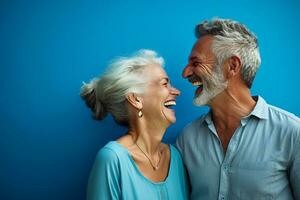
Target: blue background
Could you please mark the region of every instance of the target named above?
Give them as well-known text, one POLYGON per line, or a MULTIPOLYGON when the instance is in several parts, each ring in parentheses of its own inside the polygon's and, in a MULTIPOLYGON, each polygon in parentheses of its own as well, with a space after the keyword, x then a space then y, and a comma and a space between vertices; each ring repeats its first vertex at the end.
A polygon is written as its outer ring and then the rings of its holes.
POLYGON ((299 38, 300 4, 297 0, 249 1, 125 1, 34 1, 1 1, 0 6, 0 90, 1 119, 0 126, 0 200, 25 199, 62 199, 84 199, 87 180, 96 153, 105 143, 120 136, 125 130, 114 123, 110 116, 102 122, 92 120, 89 111, 79 97, 79 91, 82 81, 87 81, 97 75, 101 74, 109 61, 116 56, 127 55, 141 48, 155 49, 166 59, 166 69, 174 85, 181 90, 182 94, 178 99, 176 108, 177 116, 177 123, 169 128, 165 137, 165 142, 174 142, 176 136, 185 124, 208 110, 204 107, 200 108, 192 105, 193 89, 191 85, 181 78, 181 72, 187 61, 188 54, 195 40, 193 33, 195 24, 205 19, 216 16, 235 19, 246 24, 259 38, 262 63, 252 89, 252 93, 261 95, 270 103, 300 116, 299 75, 299 52, 300 42, 299 38))

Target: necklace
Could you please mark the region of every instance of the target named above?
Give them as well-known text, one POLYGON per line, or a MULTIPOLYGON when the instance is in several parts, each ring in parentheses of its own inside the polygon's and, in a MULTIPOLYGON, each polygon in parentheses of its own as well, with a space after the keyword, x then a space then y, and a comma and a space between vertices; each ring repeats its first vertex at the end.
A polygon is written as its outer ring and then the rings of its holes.
POLYGON ((161 160, 161 152, 159 151, 158 150, 159 160, 157 164, 158 165, 154 165, 149 155, 144 151, 142 149, 137 143, 135 143, 136 145, 145 156, 149 161, 151 165, 155 171, 159 169, 159 164, 161 160))

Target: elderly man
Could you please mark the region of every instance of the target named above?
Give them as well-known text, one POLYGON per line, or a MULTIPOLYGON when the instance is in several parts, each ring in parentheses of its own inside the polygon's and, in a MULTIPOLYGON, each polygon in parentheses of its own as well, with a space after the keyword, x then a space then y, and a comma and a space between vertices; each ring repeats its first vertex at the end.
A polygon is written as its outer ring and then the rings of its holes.
POLYGON ((236 21, 220 19, 214 19, 197 25, 195 31, 197 40, 190 54, 189 61, 182 74, 192 85, 197 87, 194 99, 194 105, 207 105, 211 108, 208 113, 200 117, 185 127, 182 133, 177 139, 176 144, 182 155, 189 175, 191 187, 191 199, 198 199, 219 200, 230 199, 240 199, 244 200, 251 199, 300 199, 300 119, 294 115, 283 110, 270 105, 260 96, 256 97, 251 96, 250 89, 260 62, 257 38, 243 25, 236 21))

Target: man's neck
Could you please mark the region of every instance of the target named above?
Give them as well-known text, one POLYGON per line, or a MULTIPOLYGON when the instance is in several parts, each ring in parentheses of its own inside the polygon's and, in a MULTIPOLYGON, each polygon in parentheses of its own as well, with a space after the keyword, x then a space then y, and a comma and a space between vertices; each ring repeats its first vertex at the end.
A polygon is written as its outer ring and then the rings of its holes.
POLYGON ((234 90, 240 92, 234 92, 230 89, 226 89, 213 100, 210 106, 212 111, 212 118, 215 124, 217 124, 223 128, 226 128, 235 126, 239 124, 241 119, 242 118, 250 114, 255 106, 256 103, 251 96, 250 91, 249 89, 239 90, 234 90))

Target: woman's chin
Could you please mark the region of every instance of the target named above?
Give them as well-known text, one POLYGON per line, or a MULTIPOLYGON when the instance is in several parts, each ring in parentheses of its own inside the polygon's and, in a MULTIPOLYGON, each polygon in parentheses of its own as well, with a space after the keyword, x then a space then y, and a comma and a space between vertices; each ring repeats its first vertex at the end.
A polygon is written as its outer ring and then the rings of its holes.
POLYGON ((173 116, 171 116, 167 118, 169 123, 171 124, 169 125, 176 123, 176 119, 175 115, 173 116))
POLYGON ((170 125, 175 123, 176 121, 175 110, 167 109, 169 110, 164 112, 165 121, 167 122, 169 128, 170 125))

